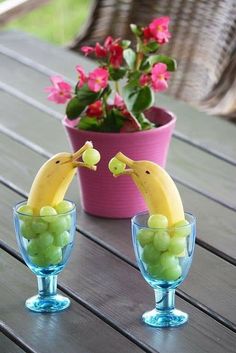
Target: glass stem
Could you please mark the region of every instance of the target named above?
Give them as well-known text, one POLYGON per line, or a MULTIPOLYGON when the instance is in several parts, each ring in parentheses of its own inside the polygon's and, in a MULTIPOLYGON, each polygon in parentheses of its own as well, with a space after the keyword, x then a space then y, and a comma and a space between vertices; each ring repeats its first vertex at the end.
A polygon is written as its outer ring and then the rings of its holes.
POLYGON ((175 307, 175 289, 162 289, 164 290, 159 289, 155 289, 154 292, 155 292, 155 296, 156 308, 158 311, 170 311, 174 309, 175 307))
POLYGON ((49 276, 44 276, 46 277, 41 276, 37 276, 38 284, 38 293, 40 297, 48 297, 56 295, 57 291, 57 276, 55 275, 51 275, 49 276))

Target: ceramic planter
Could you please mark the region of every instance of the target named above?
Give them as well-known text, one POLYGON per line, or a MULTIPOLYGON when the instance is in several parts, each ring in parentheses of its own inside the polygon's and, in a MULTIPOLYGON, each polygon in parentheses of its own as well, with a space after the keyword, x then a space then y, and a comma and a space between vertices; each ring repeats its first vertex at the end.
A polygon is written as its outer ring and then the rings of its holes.
POLYGON ((94 146, 101 154, 101 159, 96 172, 83 168, 78 168, 78 176, 81 192, 81 200, 83 209, 90 214, 102 217, 113 218, 127 218, 131 217, 138 212, 146 210, 146 206, 138 190, 129 176, 122 176, 114 178, 108 169, 108 164, 110 160, 116 153, 120 151, 134 160, 149 160, 165 167, 169 145, 174 128, 176 119, 173 114, 160 108, 152 108, 146 115, 151 121, 161 126, 151 130, 129 133, 110 133, 86 131, 75 128, 77 121, 70 121, 66 118, 62 121, 70 141, 71 146, 74 151, 81 147, 87 141, 92 141, 94 146))

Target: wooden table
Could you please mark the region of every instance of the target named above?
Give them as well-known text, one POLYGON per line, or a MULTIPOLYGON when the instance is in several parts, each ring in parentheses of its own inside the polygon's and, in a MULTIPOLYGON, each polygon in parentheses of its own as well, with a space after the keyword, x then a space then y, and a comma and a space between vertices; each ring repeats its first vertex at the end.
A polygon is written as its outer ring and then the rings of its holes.
POLYGON ((177 291, 176 301, 179 308, 189 313, 188 325, 174 329, 155 329, 144 325, 140 319, 141 314, 154 306, 153 291, 142 278, 135 262, 131 241, 129 220, 110 220, 93 217, 81 211, 76 179, 67 196, 76 202, 78 207, 78 229, 75 247, 69 264, 59 277, 59 289, 71 298, 72 304, 68 310, 57 314, 36 314, 28 311, 24 306, 25 299, 36 292, 36 278, 23 263, 17 248, 12 222, 12 206, 27 196, 33 177, 43 162, 52 154, 69 148, 60 120, 63 116, 64 106, 57 106, 47 101, 43 88, 49 84, 48 75, 59 73, 71 81, 75 79, 74 66, 79 63, 88 69, 93 67, 93 63, 61 48, 56 48, 19 32, 2 32, 0 36, 0 202, 1 245, 0 272, 1 299, 0 303, 1 325, 0 353, 24 352, 93 353, 133 352, 194 353, 217 353, 236 352, 236 268, 236 197, 235 192, 236 170, 236 126, 215 117, 209 117, 167 96, 159 96, 158 103, 177 113, 178 121, 169 156, 167 169, 174 177, 183 198, 185 209, 197 215, 198 228, 197 242, 193 264, 188 278, 177 291))

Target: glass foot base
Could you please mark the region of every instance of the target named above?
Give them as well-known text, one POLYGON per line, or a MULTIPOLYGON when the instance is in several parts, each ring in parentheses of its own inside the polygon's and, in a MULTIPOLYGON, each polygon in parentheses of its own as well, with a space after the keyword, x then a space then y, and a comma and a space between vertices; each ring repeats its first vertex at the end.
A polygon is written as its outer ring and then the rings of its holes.
POLYGON ((188 318, 188 314, 176 309, 174 309, 170 311, 159 311, 155 309, 154 310, 146 312, 142 315, 142 320, 147 324, 154 327, 175 327, 183 324, 187 322, 188 318))
POLYGON ((67 308, 70 304, 70 300, 66 297, 56 294, 58 295, 47 297, 41 297, 37 295, 30 298, 26 300, 25 305, 29 310, 36 312, 56 312, 61 311, 67 308))

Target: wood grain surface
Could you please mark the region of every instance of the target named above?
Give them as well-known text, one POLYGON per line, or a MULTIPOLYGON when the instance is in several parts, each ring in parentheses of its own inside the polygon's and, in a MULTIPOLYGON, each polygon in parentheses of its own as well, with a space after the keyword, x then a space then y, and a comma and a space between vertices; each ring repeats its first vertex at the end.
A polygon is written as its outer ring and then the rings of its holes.
POLYGON ((103 353, 108 349, 112 352, 116 353, 120 351, 129 352, 142 352, 142 350, 129 340, 78 303, 73 300, 69 309, 61 313, 45 314, 36 314, 31 312, 25 308, 24 303, 27 298, 37 293, 36 284, 36 276, 32 274, 29 269, 4 251, 0 250, 1 252, 0 261, 2 274, 0 278, 2 297, 6 299, 0 303, 1 319, 13 330, 15 334, 25 341, 31 348, 40 353, 61 352, 63 353, 88 352, 94 353, 94 347, 96 347, 96 352, 103 353))
POLYGON ((4 335, 4 334, 0 332, 0 352, 3 353, 21 353, 26 352, 22 349, 9 338, 4 335))

